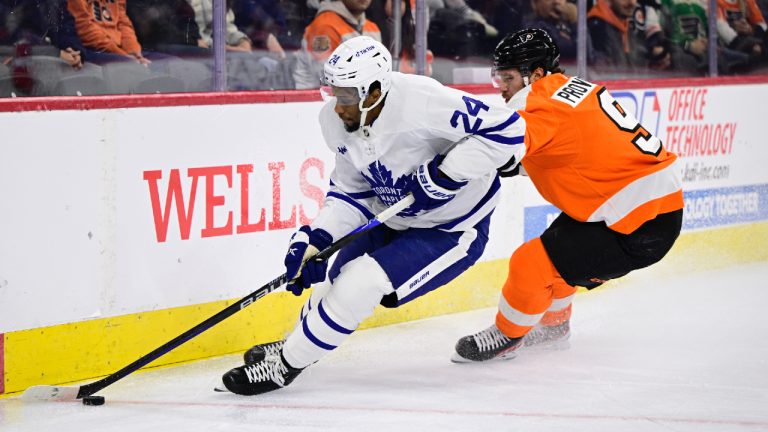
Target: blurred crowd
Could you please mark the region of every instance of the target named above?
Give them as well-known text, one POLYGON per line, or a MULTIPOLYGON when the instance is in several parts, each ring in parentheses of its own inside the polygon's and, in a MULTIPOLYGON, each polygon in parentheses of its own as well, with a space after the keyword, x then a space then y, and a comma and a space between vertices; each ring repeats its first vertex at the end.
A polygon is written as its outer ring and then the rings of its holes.
MULTIPOLYGON (((211 91, 212 64, 213 0, 0 0, 0 96, 211 91)), ((415 73, 415 0, 400 0, 400 17, 394 17, 396 0, 226 0, 227 87, 234 90, 259 89, 319 88, 323 61, 345 39, 362 34, 374 37, 394 49, 395 19, 399 20, 401 35, 398 70, 415 73)), ((649 74, 705 75, 708 70, 708 2, 704 0, 589 0, 588 5, 588 62, 591 70, 611 73, 616 77, 649 74)), ((555 38, 562 54, 561 64, 575 65, 577 5, 571 0, 427 0, 427 73, 450 84, 455 68, 489 67, 492 50, 504 35, 526 27, 544 28, 555 38)), ((768 12, 768 0, 717 0, 717 67, 720 74, 764 73, 768 64, 768 27, 764 18, 768 12)))

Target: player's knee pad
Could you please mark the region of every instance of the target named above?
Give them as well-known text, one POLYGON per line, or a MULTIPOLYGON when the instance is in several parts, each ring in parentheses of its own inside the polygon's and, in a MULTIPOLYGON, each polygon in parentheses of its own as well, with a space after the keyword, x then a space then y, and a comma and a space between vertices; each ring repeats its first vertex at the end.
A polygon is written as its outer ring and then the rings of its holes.
POLYGON ((383 269, 373 258, 366 254, 348 263, 342 268, 331 289, 323 298, 323 305, 326 312, 334 318, 338 320, 339 324, 345 325, 349 328, 356 328, 359 323, 373 313, 375 306, 379 304, 383 296, 394 291, 394 287, 383 269))

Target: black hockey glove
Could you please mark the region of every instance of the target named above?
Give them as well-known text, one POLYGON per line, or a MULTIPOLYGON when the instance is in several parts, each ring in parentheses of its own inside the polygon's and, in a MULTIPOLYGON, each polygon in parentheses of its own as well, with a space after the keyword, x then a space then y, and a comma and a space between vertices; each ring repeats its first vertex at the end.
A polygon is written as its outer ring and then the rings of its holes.
POLYGON ((328 265, 327 260, 314 260, 309 258, 330 245, 333 241, 332 237, 327 231, 320 229, 314 229, 305 225, 292 235, 287 253, 284 262, 286 268, 287 290, 297 296, 301 295, 302 291, 313 284, 325 280, 328 265))
POLYGON ((418 167, 414 174, 416 179, 407 186, 406 192, 413 195, 415 202, 401 213, 405 215, 415 215, 422 211, 427 211, 435 209, 444 205, 451 201, 462 187, 468 183, 467 181, 454 181, 442 173, 438 168, 445 156, 438 154, 431 160, 424 163, 418 167))

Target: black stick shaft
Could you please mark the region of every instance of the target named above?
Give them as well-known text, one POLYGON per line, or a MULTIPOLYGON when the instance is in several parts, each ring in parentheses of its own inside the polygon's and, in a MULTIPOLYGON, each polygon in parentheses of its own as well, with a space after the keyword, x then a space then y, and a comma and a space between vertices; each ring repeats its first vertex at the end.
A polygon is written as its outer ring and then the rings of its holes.
MULTIPOLYGON (((242 309, 250 305, 266 295, 276 290, 286 283, 286 274, 284 273, 263 286, 178 336, 109 376, 80 387, 78 392, 77 399, 92 395, 143 367, 212 327, 242 309)), ((312 259, 323 260, 330 258, 337 251, 369 230, 379 225, 412 203, 412 197, 408 196, 382 212, 377 216, 315 255, 312 259)))

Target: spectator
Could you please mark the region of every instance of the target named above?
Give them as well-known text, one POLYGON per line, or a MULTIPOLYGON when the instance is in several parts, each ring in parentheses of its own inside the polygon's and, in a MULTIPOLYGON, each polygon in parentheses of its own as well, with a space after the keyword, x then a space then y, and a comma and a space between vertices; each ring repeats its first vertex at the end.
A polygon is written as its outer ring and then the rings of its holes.
POLYGON ((127 10, 128 16, 133 24, 139 43, 146 49, 184 57, 189 56, 205 56, 210 54, 209 47, 200 34, 199 28, 195 20, 195 12, 186 0, 130 0, 127 4, 127 10))
POLYGON ((653 49, 668 51, 672 70, 700 73, 707 69, 708 63, 708 23, 706 5, 699 0, 648 0, 646 5, 647 39, 647 44, 652 57, 658 58, 661 54, 653 49))
MULTIPOLYGON (((235 25, 235 15, 232 9, 228 7, 226 15, 226 50, 232 52, 251 52, 253 49, 253 44, 250 38, 235 25)), ((209 46, 213 43, 212 37, 213 27, 213 0, 189 0, 194 10, 197 24, 200 29, 203 39, 209 46)), ((267 37, 265 44, 268 51, 274 53, 281 58, 285 56, 284 50, 274 35, 270 33, 267 37)))
MULTIPOLYGON (((530 3, 520 0, 492 0, 488 2, 492 8, 486 16, 492 17, 491 24, 496 28, 500 35, 503 35, 515 32, 522 28, 522 18, 529 13, 530 3)), ((497 45, 499 41, 495 41, 497 45)))
POLYGON ((73 17, 67 8, 66 0, 43 0, 38 2, 38 12, 43 18, 46 25, 46 30, 45 34, 53 45, 60 50, 59 57, 75 69, 80 69, 85 61, 85 49, 76 31, 75 22, 73 17))
POLYGON ((0 45, 21 45, 22 54, 31 54, 31 49, 23 46, 51 45, 58 49, 58 56, 75 69, 82 68, 84 60, 84 51, 83 46, 76 33, 73 16, 68 12, 65 0, 40 0, 36 3, 18 0, 1 0, 0 5, 3 23, 1 26, 4 31, 0 31, 0 45))
MULTIPOLYGON (((416 56, 415 51, 415 19, 414 14, 415 4, 415 0, 403 1, 401 3, 401 51, 399 57, 399 64, 398 71, 405 73, 416 73, 417 69, 415 60, 416 56)), ((394 20, 392 16, 393 12, 392 0, 386 0, 384 6, 384 10, 386 18, 386 26, 391 30, 385 34, 389 34, 394 28, 394 20)), ((433 53, 429 50, 426 51, 426 66, 425 75, 432 76, 432 71, 431 66, 434 59, 433 53)), ((385 44, 391 53, 394 48, 394 35, 390 35, 385 40, 385 44)))
POLYGON ((294 77, 296 88, 300 89, 319 88, 323 83, 323 63, 340 44, 348 39, 361 35, 369 36, 381 42, 381 33, 379 27, 373 22, 366 19, 365 12, 371 4, 371 0, 332 0, 320 3, 317 14, 314 19, 305 30, 302 48, 297 55, 297 62, 294 77))
POLYGON ((98 63, 120 60, 132 59, 143 65, 148 65, 152 62, 142 54, 142 48, 137 39, 133 25, 126 13, 126 0, 67 0, 68 9, 74 18, 77 32, 86 50, 88 58, 98 63))
POLYGON ((633 14, 631 25, 636 36, 644 41, 645 54, 647 58, 649 67, 653 69, 664 70, 672 69, 672 63, 671 44, 667 34, 662 27, 660 19, 661 11, 661 5, 659 0, 638 0, 638 4, 633 14))
MULTIPOLYGON (((645 0, 645 22, 642 28, 647 35, 646 44, 651 55, 651 61, 659 58, 659 54, 653 51, 654 47, 662 47, 664 51, 669 53, 670 59, 670 70, 701 74, 708 70, 708 23, 707 4, 700 0, 645 0)), ((725 47, 718 47, 717 61, 719 73, 728 74, 743 70, 749 66, 749 55, 725 47)))
POLYGON ((447 57, 457 60, 475 56, 484 57, 493 50, 498 34, 498 30, 487 22, 483 15, 468 6, 465 0, 427 0, 429 10, 430 20, 428 30, 428 44, 436 56, 447 57))
POLYGON ((598 66, 611 66, 632 69, 636 67, 647 67, 647 62, 645 58, 644 37, 636 31, 631 21, 634 12, 637 6, 637 0, 597 0, 588 14, 588 26, 590 38, 594 49, 594 63, 598 66))
POLYGON ((280 6, 285 18, 285 32, 277 35, 282 46, 286 49, 293 50, 297 50, 301 48, 305 29, 313 19, 317 13, 317 9, 310 7, 309 2, 289 0, 280 0, 280 6))
POLYGON ((238 0, 233 2, 232 8, 235 18, 235 25, 247 35, 257 49, 268 49, 268 45, 277 43, 278 46, 285 46, 282 41, 281 37, 287 36, 287 19, 279 0, 238 0))
POLYGON ((717 24, 718 34, 722 42, 730 49, 749 55, 752 61, 758 60, 765 53, 766 43, 766 32, 768 26, 755 0, 718 0, 718 17, 717 24))
POLYGON ((562 0, 531 0, 531 13, 523 18, 523 28, 539 28, 546 30, 560 49, 561 57, 561 61, 569 61, 574 62, 576 59, 576 6, 572 3, 562 0))
POLYGON ((467 3, 466 0, 428 0, 427 3, 430 10, 430 15, 434 17, 438 10, 442 9, 446 9, 454 11, 463 19, 480 23, 484 29, 486 37, 494 38, 498 36, 498 31, 495 27, 488 23, 484 16, 476 10, 471 8, 467 3))

